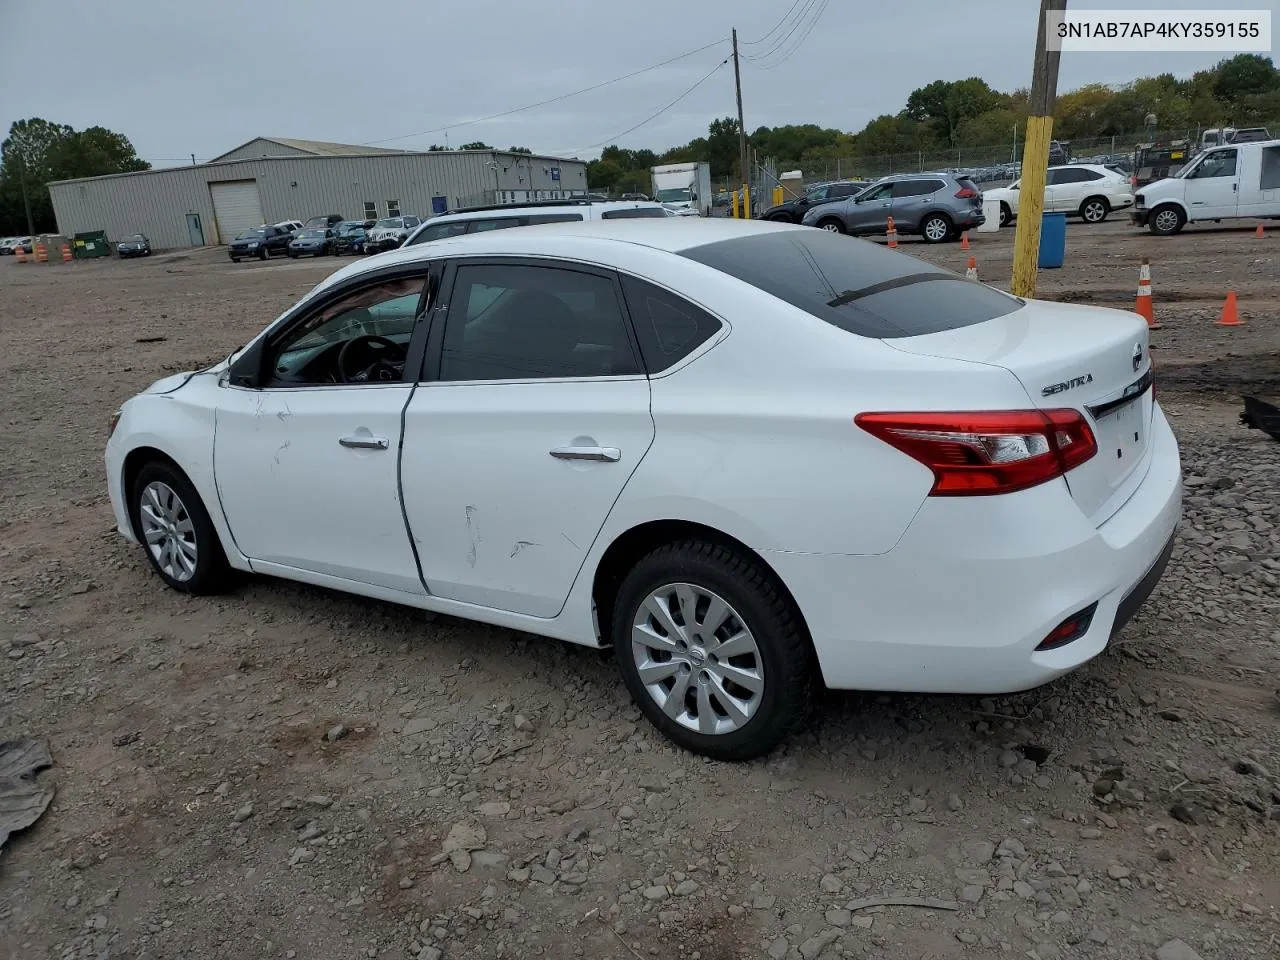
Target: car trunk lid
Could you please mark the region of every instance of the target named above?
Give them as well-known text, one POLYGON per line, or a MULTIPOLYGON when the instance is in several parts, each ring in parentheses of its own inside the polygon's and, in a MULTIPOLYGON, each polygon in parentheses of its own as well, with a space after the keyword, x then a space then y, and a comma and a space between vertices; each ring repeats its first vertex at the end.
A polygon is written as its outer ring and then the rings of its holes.
POLYGON ((905 352, 964 360, 1005 368, 1017 378, 1037 409, 1070 408, 1082 413, 1093 431, 1099 448, 1095 456, 1067 473, 1065 479, 1075 503, 1098 526, 1126 501, 1145 473, 1154 403, 1147 328, 1139 316, 1115 310, 1076 305, 1028 301, 1021 309, 989 321, 921 336, 882 341, 905 352))

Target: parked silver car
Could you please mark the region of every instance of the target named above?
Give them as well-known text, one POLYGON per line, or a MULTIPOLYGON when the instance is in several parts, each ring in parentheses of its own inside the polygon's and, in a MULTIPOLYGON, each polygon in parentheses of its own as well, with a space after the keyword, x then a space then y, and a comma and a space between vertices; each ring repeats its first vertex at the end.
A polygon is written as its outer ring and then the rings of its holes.
POLYGON ((968 177, 944 173, 887 176, 850 198, 813 207, 805 215, 801 223, 830 231, 858 235, 872 235, 885 233, 888 217, 892 216, 899 234, 919 234, 926 242, 935 243, 958 238, 961 232, 975 228, 985 222, 981 192, 968 177))

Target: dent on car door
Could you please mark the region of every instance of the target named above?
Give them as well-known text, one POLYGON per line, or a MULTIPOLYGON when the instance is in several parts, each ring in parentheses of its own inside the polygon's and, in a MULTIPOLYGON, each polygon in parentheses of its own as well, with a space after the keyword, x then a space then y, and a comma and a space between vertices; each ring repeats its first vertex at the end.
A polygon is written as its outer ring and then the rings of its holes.
POLYGON ((621 301, 617 279, 613 272, 576 265, 499 259, 462 262, 445 284, 451 289, 446 307, 437 312, 428 349, 428 371, 406 411, 401 472, 406 514, 429 592, 443 598, 543 618, 557 616, 606 517, 653 440, 649 387, 621 301))
POLYGON ((214 469, 220 502, 237 548, 253 561, 255 569, 284 575, 313 574, 415 595, 425 593, 401 509, 396 472, 402 412, 414 385, 403 373, 408 357, 421 354, 425 333, 416 323, 424 303, 425 276, 418 272, 375 280, 328 296, 261 344, 261 374, 232 375, 221 391, 215 415, 214 469))

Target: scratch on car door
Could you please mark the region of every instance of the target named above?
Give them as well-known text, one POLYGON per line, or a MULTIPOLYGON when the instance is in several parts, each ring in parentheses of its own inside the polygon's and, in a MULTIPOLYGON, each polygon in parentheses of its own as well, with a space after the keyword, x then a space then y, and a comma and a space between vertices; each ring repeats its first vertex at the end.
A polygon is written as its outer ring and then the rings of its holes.
POLYGON ((523 540, 517 540, 514 544, 509 557, 514 558, 525 548, 539 546, 535 542, 523 540))
POLYGON ((477 560, 477 554, 479 535, 476 506, 466 505, 465 512, 467 529, 470 541, 470 546, 467 556, 467 561, 471 567, 475 567, 477 560))

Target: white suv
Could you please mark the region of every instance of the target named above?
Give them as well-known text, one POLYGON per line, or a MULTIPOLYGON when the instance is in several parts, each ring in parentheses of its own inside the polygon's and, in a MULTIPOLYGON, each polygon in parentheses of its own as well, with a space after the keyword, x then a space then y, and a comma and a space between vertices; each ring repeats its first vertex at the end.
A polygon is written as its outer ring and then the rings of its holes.
POLYGON ((559 200, 516 205, 510 204, 476 207, 440 215, 427 220, 405 240, 403 247, 464 234, 534 224, 591 220, 646 218, 663 218, 670 215, 661 203, 643 201, 559 200))
MULTIPOLYGON (((1111 212, 1128 208, 1134 204, 1133 189, 1128 177, 1119 169, 1097 164, 1070 164, 1048 168, 1044 202, 1044 212, 1059 212, 1077 216, 1089 223, 1101 223, 1111 212)), ((1000 203, 1000 222, 1003 227, 1013 221, 1018 214, 1020 181, 1016 181, 1008 187, 984 190, 984 199, 998 199, 1000 203)))

